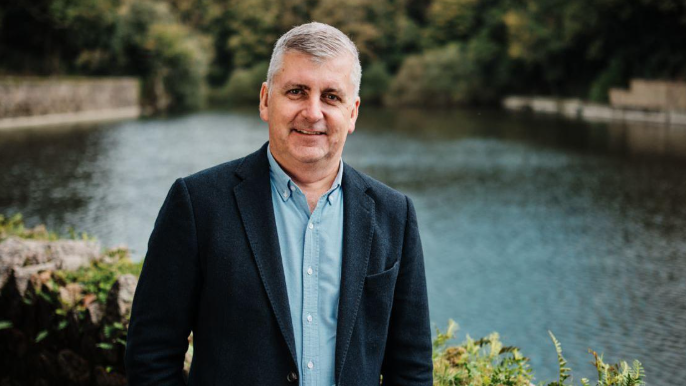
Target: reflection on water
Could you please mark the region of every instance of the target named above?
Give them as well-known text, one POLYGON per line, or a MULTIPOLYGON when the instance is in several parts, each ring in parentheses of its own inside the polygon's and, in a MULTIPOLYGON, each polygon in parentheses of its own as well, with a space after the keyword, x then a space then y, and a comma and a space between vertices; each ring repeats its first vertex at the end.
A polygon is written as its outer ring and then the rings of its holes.
MULTIPOLYGON (((675 384, 686 377, 682 364, 686 350, 686 187, 686 129, 641 125, 588 124, 547 117, 532 117, 496 111, 398 111, 362 109, 356 132, 349 138, 344 158, 353 166, 412 196, 417 208, 425 254, 432 320, 442 328, 450 317, 459 322, 463 333, 479 336, 498 330, 506 343, 517 345, 531 358, 539 380, 553 380, 556 373, 555 351, 545 332, 551 329, 563 343, 564 352, 577 376, 593 377, 587 348, 605 352, 607 361, 638 358, 646 366, 650 385, 675 384)), ((98 236, 107 246, 126 242, 141 258, 160 205, 175 178, 248 153, 258 148, 267 138, 266 128, 253 111, 205 112, 177 118, 147 120, 80 128, 0 132, 0 213, 23 212, 30 225, 40 221, 62 231, 70 225, 98 236)))

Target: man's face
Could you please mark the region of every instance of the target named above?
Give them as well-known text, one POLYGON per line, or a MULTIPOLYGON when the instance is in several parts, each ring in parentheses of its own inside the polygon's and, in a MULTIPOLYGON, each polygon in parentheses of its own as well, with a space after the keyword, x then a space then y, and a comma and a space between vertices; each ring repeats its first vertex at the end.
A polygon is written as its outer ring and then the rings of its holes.
POLYGON ((292 167, 305 164, 317 164, 322 167, 329 166, 340 158, 347 135, 354 131, 360 100, 355 95, 354 86, 350 80, 354 60, 346 55, 328 59, 321 63, 315 63, 309 55, 292 51, 284 53, 282 66, 273 77, 271 89, 263 82, 260 97, 260 117, 269 124, 269 133, 270 147, 276 159, 292 167))

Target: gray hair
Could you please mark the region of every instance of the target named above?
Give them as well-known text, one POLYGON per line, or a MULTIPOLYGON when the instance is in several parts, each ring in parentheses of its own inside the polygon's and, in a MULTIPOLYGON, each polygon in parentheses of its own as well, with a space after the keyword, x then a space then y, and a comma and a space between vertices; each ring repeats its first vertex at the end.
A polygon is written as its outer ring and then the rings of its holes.
POLYGON ((341 31, 329 25, 317 22, 311 22, 293 28, 280 37, 276 43, 270 61, 267 76, 267 83, 270 88, 275 75, 283 63, 283 55, 290 50, 310 55, 315 63, 321 63, 325 60, 344 54, 350 54, 353 60, 353 67, 351 73, 351 81, 355 89, 355 96, 359 95, 361 76, 361 68, 358 51, 354 43, 341 31))

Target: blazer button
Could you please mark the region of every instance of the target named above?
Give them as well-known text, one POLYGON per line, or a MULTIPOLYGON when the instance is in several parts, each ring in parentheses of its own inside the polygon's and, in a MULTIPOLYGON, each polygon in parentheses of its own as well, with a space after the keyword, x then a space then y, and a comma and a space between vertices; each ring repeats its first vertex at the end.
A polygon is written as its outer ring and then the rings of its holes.
POLYGON ((298 376, 296 372, 290 372, 287 376, 286 380, 290 383, 296 382, 298 380, 298 376))

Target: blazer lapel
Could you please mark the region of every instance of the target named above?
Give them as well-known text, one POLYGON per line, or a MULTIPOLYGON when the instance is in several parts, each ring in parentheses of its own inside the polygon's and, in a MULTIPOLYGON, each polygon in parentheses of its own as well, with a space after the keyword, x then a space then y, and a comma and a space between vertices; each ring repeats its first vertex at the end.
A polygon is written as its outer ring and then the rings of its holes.
POLYGON ((351 339, 368 264, 374 227, 374 200, 366 193, 367 185, 355 170, 345 164, 344 168, 342 186, 344 203, 343 255, 341 284, 338 311, 335 357, 335 379, 338 384, 351 339))
POLYGON ((297 365, 294 335, 291 320, 287 290, 274 214, 271 203, 271 188, 267 155, 267 143, 260 150, 246 157, 235 173, 245 180, 235 186, 234 191, 242 221, 264 286, 279 326, 293 359, 293 363, 297 365))

